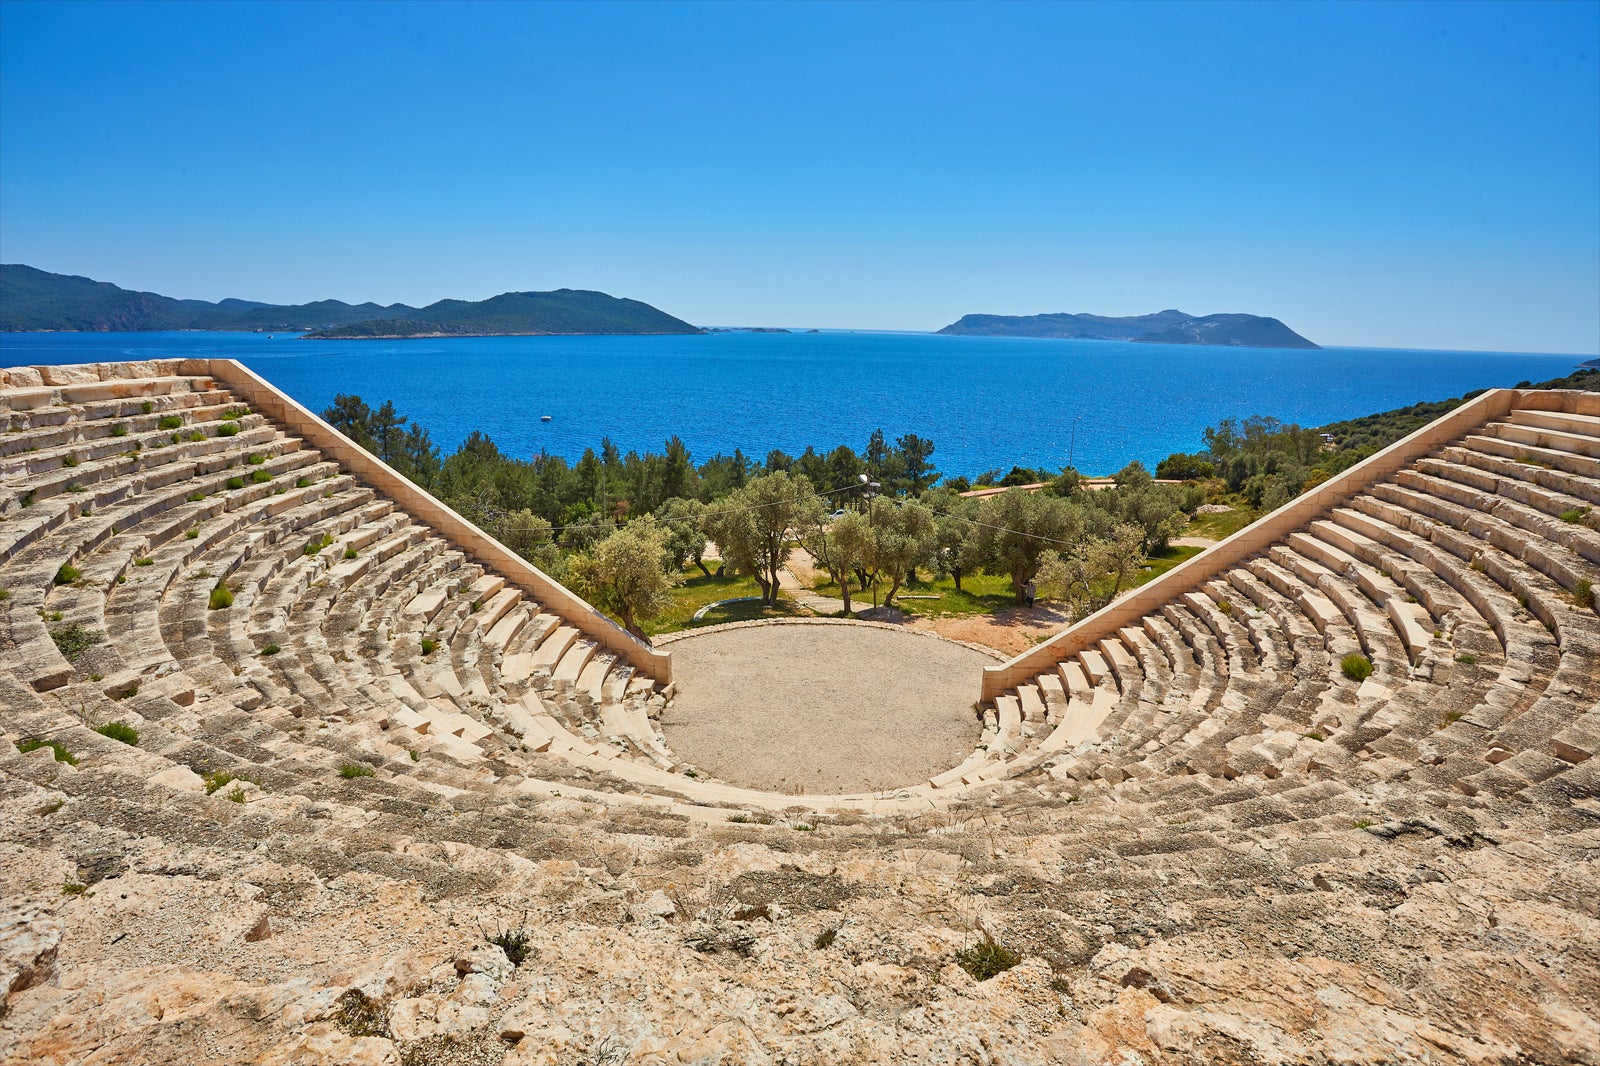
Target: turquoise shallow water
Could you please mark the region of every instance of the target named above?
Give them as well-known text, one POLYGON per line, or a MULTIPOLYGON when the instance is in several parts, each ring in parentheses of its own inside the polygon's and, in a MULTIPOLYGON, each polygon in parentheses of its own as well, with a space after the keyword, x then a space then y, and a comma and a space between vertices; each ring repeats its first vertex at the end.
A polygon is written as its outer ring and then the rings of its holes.
POLYGON ((659 448, 667 435, 678 434, 698 459, 739 447, 750 456, 846 443, 860 450, 874 426, 894 437, 911 431, 936 442, 935 466, 951 475, 1021 465, 1059 467, 1071 459, 1087 473, 1107 473, 1136 458, 1151 465, 1172 451, 1198 449, 1202 430, 1223 417, 1268 414, 1309 425, 1569 372, 1585 357, 1569 355, 1334 348, 1312 351, 1155 345, 1115 342, 953 337, 916 333, 826 331, 782 334, 727 333, 652 337, 529 337, 399 341, 310 341, 248 333, 0 334, 0 363, 8 365, 205 355, 237 358, 319 412, 340 392, 356 393, 374 405, 391 398, 403 414, 425 425, 446 452, 474 428, 487 432, 511 455, 548 452, 574 458, 607 435, 624 450, 659 448))

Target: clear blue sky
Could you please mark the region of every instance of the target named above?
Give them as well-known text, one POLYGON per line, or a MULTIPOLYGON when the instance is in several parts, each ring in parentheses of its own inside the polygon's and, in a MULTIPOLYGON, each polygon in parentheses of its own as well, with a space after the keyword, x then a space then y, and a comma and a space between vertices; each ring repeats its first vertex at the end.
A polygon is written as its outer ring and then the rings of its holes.
POLYGON ((1274 315, 1323 344, 1600 353, 1600 3, 1294 4, 636 4, 632 5, 0 3, 0 258, 181 297, 424 302, 571 285, 643 299, 697 323, 935 329, 966 313, 1247 311, 1274 315))

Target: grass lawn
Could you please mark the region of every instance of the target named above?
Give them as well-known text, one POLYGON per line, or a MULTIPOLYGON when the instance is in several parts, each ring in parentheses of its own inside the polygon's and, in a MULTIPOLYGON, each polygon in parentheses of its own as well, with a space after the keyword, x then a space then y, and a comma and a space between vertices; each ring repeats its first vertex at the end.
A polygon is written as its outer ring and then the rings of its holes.
MULTIPOLYGON (((925 617, 951 617, 990 614, 1002 608, 1015 605, 1009 578, 980 574, 963 576, 963 590, 956 592, 953 579, 921 580, 911 585, 902 585, 896 600, 896 606, 909 614, 925 617), (916 598, 937 595, 937 599, 916 598)), ((872 607, 871 588, 864 591, 852 591, 852 607, 857 610, 872 607)), ((837 584, 830 581, 815 587, 814 591, 822 595, 838 598, 839 592, 837 584)), ((889 585, 883 582, 879 588, 886 594, 889 585)))
MULTIPOLYGON (((1192 546, 1169 546, 1157 551, 1147 558, 1143 567, 1133 575, 1131 587, 1137 587, 1150 581, 1203 551, 1203 548, 1192 546)), ((1227 514, 1202 517, 1229 517, 1227 514)))
POLYGON ((1234 510, 1228 512, 1200 514, 1195 516, 1190 525, 1185 531, 1184 536, 1205 537, 1220 540, 1240 530, 1260 516, 1259 512, 1252 511, 1247 505, 1236 504, 1234 510))
POLYGON ((708 604, 727 599, 760 596, 760 589, 753 577, 743 576, 706 577, 696 569, 686 572, 686 582, 673 591, 673 606, 667 611, 641 627, 650 636, 725 622, 765 617, 780 617, 798 613, 798 609, 791 603, 781 600, 778 610, 765 609, 758 603, 738 603, 712 611, 697 623, 692 620, 695 612, 708 604))

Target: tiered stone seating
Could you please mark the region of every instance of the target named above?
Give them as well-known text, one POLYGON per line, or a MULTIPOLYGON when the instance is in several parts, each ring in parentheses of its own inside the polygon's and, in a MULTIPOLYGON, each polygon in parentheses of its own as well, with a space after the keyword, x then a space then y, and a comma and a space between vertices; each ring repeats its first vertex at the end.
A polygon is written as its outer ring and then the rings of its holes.
MULTIPOLYGON (((1102 639, 1014 691, 1022 696, 1061 670, 1082 670, 1090 686, 1066 684, 1046 712, 1053 726, 1087 704, 1101 679, 1115 688, 1123 709, 1070 747, 1045 741, 1015 749, 1008 763, 1013 776, 1039 770, 1079 782, 1116 782, 1151 773, 1191 772, 1225 779, 1330 773, 1350 757, 1381 774, 1406 773, 1469 795, 1485 788, 1507 793, 1547 781, 1590 757, 1600 681, 1600 623, 1593 606, 1576 603, 1577 591, 1600 583, 1600 522, 1590 516, 1600 490, 1600 405, 1592 395, 1573 394, 1564 401, 1572 410, 1516 409, 1449 442, 1346 498, 1194 590, 1179 594, 1110 641, 1102 639), (1343 676, 1342 660, 1358 652, 1375 666, 1373 677, 1358 682, 1343 676), (1114 669, 1107 647, 1120 649, 1114 669)), ((999 766, 986 762, 973 772, 986 781, 1006 776, 999 766)))

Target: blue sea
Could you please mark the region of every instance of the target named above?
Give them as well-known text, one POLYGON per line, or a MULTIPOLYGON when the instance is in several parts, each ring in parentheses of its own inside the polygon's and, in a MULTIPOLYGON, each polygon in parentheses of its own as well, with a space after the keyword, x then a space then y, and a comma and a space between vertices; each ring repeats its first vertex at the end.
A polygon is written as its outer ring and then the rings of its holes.
POLYGON ((237 358, 314 410, 323 410, 337 393, 355 393, 374 406, 389 398, 449 453, 472 430, 484 430, 508 454, 525 457, 544 451, 574 459, 607 436, 623 450, 659 450, 669 435, 680 436, 698 460, 737 448, 757 459, 776 448, 797 455, 809 444, 824 452, 842 442, 860 450, 876 426, 892 438, 911 432, 935 441, 934 465, 949 476, 1020 465, 1059 468, 1070 461, 1089 474, 1110 473, 1136 458, 1151 466, 1170 452, 1199 450, 1203 429, 1223 418, 1265 414, 1309 426, 1490 387, 1564 376, 1586 357, 1571 355, 1345 348, 1312 351, 950 336, 903 332, 826 331, 655 336, 517 337, 395 341, 305 341, 291 335, 199 332, 0 334, 0 365, 202 356, 237 358))

